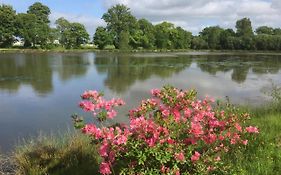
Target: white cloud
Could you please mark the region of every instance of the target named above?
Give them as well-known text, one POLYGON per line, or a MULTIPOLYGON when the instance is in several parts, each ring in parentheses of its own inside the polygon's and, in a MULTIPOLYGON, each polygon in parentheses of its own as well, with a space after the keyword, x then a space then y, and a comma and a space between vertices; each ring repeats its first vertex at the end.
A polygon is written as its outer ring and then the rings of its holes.
POLYGON ((91 16, 79 15, 64 13, 56 12, 52 12, 51 16, 50 14, 50 19, 53 26, 55 22, 58 18, 63 17, 69 21, 72 22, 78 22, 84 25, 85 25, 86 28, 90 35, 93 35, 95 31, 95 29, 99 26, 104 26, 106 25, 104 21, 98 17, 91 16))
POLYGON ((281 25, 280 17, 281 13, 281 0, 195 0, 138 0, 140 1, 132 0, 104 0, 104 5, 106 9, 118 3, 127 5, 135 16, 139 18, 146 18, 155 23, 167 20, 183 27, 186 29, 196 33, 206 26, 219 25, 222 27, 229 27, 234 28, 236 20, 245 17, 251 18, 254 29, 255 28, 262 25, 269 25, 273 27, 280 27, 281 25))

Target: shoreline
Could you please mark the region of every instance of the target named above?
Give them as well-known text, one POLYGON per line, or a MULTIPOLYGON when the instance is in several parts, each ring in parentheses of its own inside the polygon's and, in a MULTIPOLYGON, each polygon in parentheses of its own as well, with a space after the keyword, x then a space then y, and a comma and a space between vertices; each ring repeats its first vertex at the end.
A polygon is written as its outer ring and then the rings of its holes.
POLYGON ((281 51, 275 51, 245 50, 194 50, 190 49, 178 50, 156 50, 158 49, 152 50, 119 50, 117 49, 109 50, 89 49, 82 49, 84 48, 78 49, 31 49, 11 48, 0 48, 0 54, 7 53, 82 53, 86 52, 103 53, 110 53, 123 54, 144 53, 160 53, 158 54, 164 53, 162 54, 168 53, 172 53, 182 55, 180 54, 189 55, 226 55, 230 54, 237 55, 243 54, 256 55, 281 55, 281 51))

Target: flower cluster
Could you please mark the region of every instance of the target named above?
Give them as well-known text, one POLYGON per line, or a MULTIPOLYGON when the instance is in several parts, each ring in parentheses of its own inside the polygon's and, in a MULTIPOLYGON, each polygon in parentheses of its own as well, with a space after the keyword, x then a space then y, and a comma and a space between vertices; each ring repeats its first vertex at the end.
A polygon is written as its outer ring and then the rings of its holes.
POLYGON ((107 118, 112 119, 117 115, 117 113, 113 108, 117 106, 120 106, 125 104, 123 100, 119 99, 113 99, 108 101, 103 98, 103 94, 96 91, 90 91, 87 91, 82 94, 81 97, 84 100, 80 102, 79 105, 85 112, 92 112, 94 116, 97 116, 100 121, 103 121, 107 119, 107 118))
MULTIPOLYGON (((140 106, 135 109, 129 111, 129 124, 99 128, 93 124, 87 124, 82 129, 83 133, 90 135, 93 139, 99 142, 99 152, 103 160, 100 166, 100 174, 110 174, 114 171, 127 174, 140 174, 144 173, 153 174, 184 174, 202 173, 207 174, 213 171, 218 171, 221 164, 221 156, 227 153, 236 145, 248 145, 247 135, 259 133, 258 128, 251 126, 245 126, 245 122, 249 119, 249 114, 240 112, 235 108, 228 106, 222 110, 218 107, 214 108, 214 101, 207 97, 202 100, 197 100, 195 90, 188 91, 184 91, 171 87, 165 87, 161 89, 155 89, 151 91, 152 98, 141 102, 140 106)), ((116 113, 113 107, 125 104, 121 99, 107 101, 102 98, 102 94, 95 91, 87 91, 81 97, 85 100, 80 103, 80 107, 86 111, 91 112, 102 121, 114 117, 116 113)))

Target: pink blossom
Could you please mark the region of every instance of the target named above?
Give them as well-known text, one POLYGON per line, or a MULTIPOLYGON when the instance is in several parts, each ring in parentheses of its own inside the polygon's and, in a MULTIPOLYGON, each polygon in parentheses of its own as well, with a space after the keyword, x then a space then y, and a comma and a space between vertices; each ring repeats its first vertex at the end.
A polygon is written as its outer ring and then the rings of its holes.
POLYGON ((169 110, 166 109, 162 111, 162 115, 166 117, 169 116, 170 113, 169 110))
POLYGON ((108 155, 107 150, 108 152, 108 143, 106 142, 102 144, 99 149, 99 153, 101 157, 107 157, 108 155))
POLYGON ((242 143, 243 145, 247 145, 248 144, 248 140, 243 140, 242 143))
POLYGON ((126 143, 128 138, 124 135, 121 135, 117 137, 116 144, 118 145, 125 144, 126 143))
POLYGON ((236 131, 242 132, 242 128, 239 123, 235 123, 235 128, 238 130, 236 131))
POLYGON ((118 113, 114 110, 109 111, 107 113, 107 117, 111 119, 113 119, 117 114, 118 113))
POLYGON ((201 155, 199 152, 195 151, 196 152, 192 155, 191 160, 193 162, 194 162, 198 161, 201 155))
POLYGON ((79 106, 83 109, 84 109, 85 112, 92 111, 96 110, 95 109, 95 106, 92 102, 88 101, 83 101, 79 103, 79 106))
POLYGON ((197 123, 193 122, 191 124, 191 133, 195 135, 194 136, 198 137, 203 134, 202 125, 201 127, 200 123, 196 122, 197 123))
POLYGON ((104 175, 107 175, 112 173, 110 169, 110 164, 106 162, 102 162, 100 165, 100 173, 104 175))
POLYGON ((178 153, 174 153, 176 154, 174 155, 175 159, 181 162, 183 162, 185 159, 184 153, 182 152, 178 153))
POLYGON ((249 126, 250 127, 246 127, 246 131, 249 133, 259 133, 258 128, 257 127, 249 126))
POLYGON ((151 93, 153 96, 158 96, 159 95, 161 91, 158 89, 153 89, 152 88, 151 93))

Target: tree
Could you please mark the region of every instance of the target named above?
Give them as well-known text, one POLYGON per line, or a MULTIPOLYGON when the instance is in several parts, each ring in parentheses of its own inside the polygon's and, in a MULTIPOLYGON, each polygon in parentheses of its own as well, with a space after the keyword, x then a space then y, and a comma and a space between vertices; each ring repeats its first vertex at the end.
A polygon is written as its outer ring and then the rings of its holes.
POLYGON ((210 27, 207 27, 203 29, 204 30, 200 32, 200 36, 208 43, 208 47, 211 49, 220 49, 221 45, 220 47, 220 35, 223 30, 223 29, 218 26, 214 26, 210 27))
POLYGON ((244 18, 242 19, 241 19, 236 22, 237 36, 242 37, 252 37, 254 35, 250 19, 248 18, 244 18))
POLYGON ((7 47, 11 46, 14 40, 14 36, 16 31, 15 23, 16 19, 16 13, 11 6, 5 5, 0 5, 0 47, 7 47))
POLYGON ((89 35, 86 30, 84 25, 83 25, 79 23, 71 23, 65 19, 64 18, 60 18, 56 21, 57 29, 60 34, 60 42, 64 47, 69 48, 77 48, 81 46, 81 44, 83 44, 87 43, 89 39, 89 35))
POLYGON ((254 38, 253 40, 254 35, 250 19, 248 18, 244 18, 242 19, 237 21, 236 23, 236 27, 237 31, 236 33, 239 38, 240 36, 241 44, 240 49, 245 50, 251 50, 255 49, 255 47, 254 38))
POLYGON ((46 6, 39 2, 37 2, 35 3, 29 7, 27 12, 28 14, 32 14, 36 15, 37 19, 42 22, 47 24, 50 23, 49 18, 49 16, 51 12, 48 6, 46 6))
POLYGON ((220 47, 223 49, 230 49, 230 50, 234 49, 234 45, 233 38, 235 36, 235 32, 231 29, 225 29, 227 30, 223 30, 220 35, 220 47))
POLYGON ((17 36, 24 40, 24 45, 25 47, 29 47, 34 46, 36 42, 36 38, 37 34, 36 33, 36 29, 37 27, 35 21, 34 23, 34 19, 36 19, 36 16, 33 14, 29 14, 21 13, 17 15, 16 20, 16 25, 18 30, 17 31, 17 36))
POLYGON ((281 28, 276 28, 273 30, 273 34, 276 35, 281 35, 281 28))
POLYGON ((120 43, 121 32, 129 32, 129 34, 132 33, 133 30, 137 28, 137 22, 136 18, 132 15, 129 8, 124 5, 119 4, 112 7, 104 14, 103 14, 102 18, 107 24, 107 28, 109 31, 110 32, 114 34, 115 42, 115 47, 119 48, 120 43))
POLYGON ((154 36, 155 29, 152 23, 145 19, 140 19, 139 21, 138 19, 138 24, 139 28, 143 33, 142 45, 141 47, 148 49, 153 48, 155 45, 155 34, 154 36))
POLYGON ((49 24, 49 19, 50 9, 46 6, 38 2, 37 2, 30 6, 26 14, 22 13, 17 15, 17 16, 16 24, 18 29, 17 35, 25 41, 25 47, 31 47, 29 46, 35 47, 39 46, 42 48, 46 48, 49 43, 51 42, 50 40, 50 36, 51 30, 49 24))
POLYGON ((157 48, 162 49, 171 49, 172 47, 172 41, 170 39, 171 31, 175 29, 174 24, 167 22, 163 22, 161 23, 156 25, 155 28, 155 36, 156 42, 155 40, 156 46, 157 48))
POLYGON ((105 46, 113 44, 113 37, 111 33, 106 30, 106 28, 102 27, 98 27, 96 30, 93 40, 95 45, 96 44, 97 45, 99 49, 104 49, 105 46))
POLYGON ((121 50, 128 50, 130 49, 129 42, 129 32, 125 31, 122 31, 120 35, 119 43, 118 48, 121 50))
POLYGON ((256 30, 256 33, 259 34, 264 34, 273 35, 274 33, 274 29, 272 27, 262 26, 260 28, 259 26, 256 30))
POLYGON ((194 36, 191 41, 191 48, 197 50, 202 49, 206 49, 208 48, 208 44, 204 39, 199 36, 194 36))

